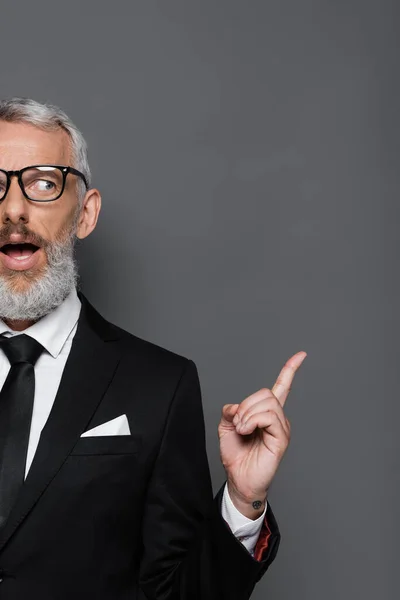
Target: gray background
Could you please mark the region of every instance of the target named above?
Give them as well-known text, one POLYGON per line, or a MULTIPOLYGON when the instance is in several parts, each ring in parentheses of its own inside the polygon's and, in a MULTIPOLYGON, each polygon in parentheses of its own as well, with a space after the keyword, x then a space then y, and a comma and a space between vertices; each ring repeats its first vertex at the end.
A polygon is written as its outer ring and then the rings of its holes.
POLYGON ((98 230, 79 248, 84 292, 106 317, 136 334, 192 358, 198 366, 203 390, 210 462, 216 489, 224 481, 218 458, 217 425, 223 403, 239 401, 262 386, 270 387, 287 358, 301 349, 308 352, 286 404, 293 431, 293 439, 272 487, 270 500, 283 534, 278 558, 257 587, 253 597, 286 600, 398 599, 399 525, 394 503, 399 490, 398 393, 398 285, 399 159, 398 9, 390 0, 297 1, 177 0, 29 2, 1 5, 1 96, 21 95, 61 105, 88 138, 95 185, 102 191, 104 203, 98 230))

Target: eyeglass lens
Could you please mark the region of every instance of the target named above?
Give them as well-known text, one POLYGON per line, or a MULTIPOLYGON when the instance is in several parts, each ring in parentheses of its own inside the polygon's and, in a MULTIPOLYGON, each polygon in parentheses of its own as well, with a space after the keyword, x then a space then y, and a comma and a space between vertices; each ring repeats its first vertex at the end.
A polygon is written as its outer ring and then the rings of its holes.
MULTIPOLYGON (((47 166, 41 166, 25 170, 22 174, 22 183, 25 193, 30 199, 40 201, 46 201, 54 199, 60 195, 62 190, 64 177, 62 171, 58 168, 47 166)), ((7 179, 6 174, 0 171, 0 200, 4 197, 7 187, 7 179)))

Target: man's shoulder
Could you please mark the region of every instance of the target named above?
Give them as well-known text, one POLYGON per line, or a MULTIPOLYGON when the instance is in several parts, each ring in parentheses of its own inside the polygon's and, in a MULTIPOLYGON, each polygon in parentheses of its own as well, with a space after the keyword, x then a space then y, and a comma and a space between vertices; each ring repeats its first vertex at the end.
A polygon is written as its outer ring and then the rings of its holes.
POLYGON ((84 298, 85 306, 85 312, 90 321, 92 328, 107 341, 112 341, 118 348, 121 358, 129 362, 133 360, 137 366, 139 363, 143 369, 154 368, 161 371, 167 371, 182 372, 187 369, 189 365, 193 366, 193 361, 186 357, 178 353, 147 339, 145 339, 117 325, 103 316, 84 298))
POLYGON ((121 348, 124 351, 128 353, 138 353, 147 360, 160 361, 181 366, 185 366, 189 359, 186 357, 154 342, 141 337, 122 328, 110 322, 110 325, 119 336, 119 341, 121 348))
POLYGON ((167 388, 172 384, 173 388, 186 372, 191 378, 197 378, 197 368, 193 361, 186 357, 146 339, 140 337, 110 322, 110 325, 118 336, 117 344, 121 359, 120 366, 120 373, 124 373, 126 378, 136 377, 138 376, 148 382, 150 378, 157 385, 161 384, 167 388))

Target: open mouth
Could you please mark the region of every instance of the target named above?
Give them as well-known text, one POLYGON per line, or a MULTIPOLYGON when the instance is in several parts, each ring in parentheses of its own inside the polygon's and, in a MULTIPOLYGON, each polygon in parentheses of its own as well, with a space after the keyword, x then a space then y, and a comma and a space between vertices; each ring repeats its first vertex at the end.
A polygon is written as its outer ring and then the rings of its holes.
POLYGON ((34 254, 40 248, 32 243, 8 243, 1 247, 0 251, 5 254, 9 257, 14 259, 21 260, 25 259, 34 254))

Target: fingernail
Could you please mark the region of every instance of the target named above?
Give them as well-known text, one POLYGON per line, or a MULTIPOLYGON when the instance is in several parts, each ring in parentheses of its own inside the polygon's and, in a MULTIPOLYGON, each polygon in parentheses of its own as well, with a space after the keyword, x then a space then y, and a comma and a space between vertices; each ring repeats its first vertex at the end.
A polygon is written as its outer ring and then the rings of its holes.
POLYGON ((237 425, 239 421, 239 417, 238 414, 236 414, 233 419, 233 424, 236 425, 237 425))

